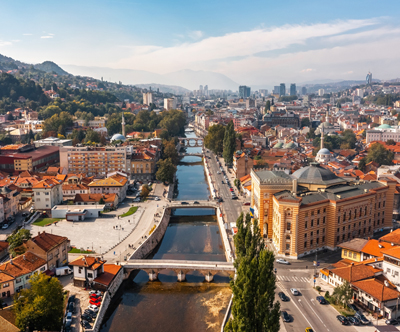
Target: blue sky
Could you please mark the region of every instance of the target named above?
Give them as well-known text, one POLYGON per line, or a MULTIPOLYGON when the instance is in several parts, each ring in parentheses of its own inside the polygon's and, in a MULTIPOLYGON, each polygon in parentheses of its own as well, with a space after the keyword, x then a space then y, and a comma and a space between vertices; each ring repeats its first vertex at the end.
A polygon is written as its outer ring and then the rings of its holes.
POLYGON ((1 17, 0 24, 0 53, 30 63, 36 63, 51 60, 62 65, 92 66, 146 70, 163 74, 184 69, 213 71, 222 73, 242 84, 257 85, 270 85, 280 81, 293 82, 302 82, 320 79, 364 79, 367 71, 371 70, 376 78, 386 79, 400 77, 398 56, 400 49, 399 1, 313 1, 248 1, 224 0, 182 1, 74 0, 58 2, 18 0, 9 1, 0 0, 1 17))

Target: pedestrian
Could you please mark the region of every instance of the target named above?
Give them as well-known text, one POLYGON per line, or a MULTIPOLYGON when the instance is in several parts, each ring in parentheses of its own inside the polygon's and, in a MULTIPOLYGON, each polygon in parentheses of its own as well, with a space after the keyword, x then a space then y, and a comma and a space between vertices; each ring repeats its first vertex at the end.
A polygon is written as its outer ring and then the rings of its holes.
POLYGON ((124 228, 122 228, 122 231, 124 231, 124 228))
POLYGON ((115 229, 115 226, 113 226, 113 229, 115 229))
POLYGON ((120 218, 118 215, 118 220, 120 218))

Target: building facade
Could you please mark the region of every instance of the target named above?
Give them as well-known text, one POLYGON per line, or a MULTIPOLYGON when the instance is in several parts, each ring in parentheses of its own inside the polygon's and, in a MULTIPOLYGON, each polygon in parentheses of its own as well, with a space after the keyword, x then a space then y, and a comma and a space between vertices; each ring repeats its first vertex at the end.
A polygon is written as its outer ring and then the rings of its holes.
POLYGON ((62 185, 62 181, 54 179, 46 179, 39 182, 32 187, 32 190, 34 194, 34 205, 36 210, 51 210, 54 206, 59 204, 62 202, 63 198, 62 185))

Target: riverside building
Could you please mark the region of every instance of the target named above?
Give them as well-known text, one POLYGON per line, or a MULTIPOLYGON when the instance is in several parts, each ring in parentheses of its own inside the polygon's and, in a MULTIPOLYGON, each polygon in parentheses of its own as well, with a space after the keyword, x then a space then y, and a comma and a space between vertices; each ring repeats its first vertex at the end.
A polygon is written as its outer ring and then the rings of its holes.
POLYGON ((365 237, 372 236, 374 232, 383 228, 389 228, 392 224, 393 202, 396 182, 385 178, 378 181, 360 181, 350 182, 343 178, 338 177, 330 171, 315 163, 289 175, 282 171, 252 170, 251 205, 254 210, 255 218, 258 218, 262 235, 271 241, 278 255, 296 258, 324 249, 334 250, 339 244, 357 237, 365 237))

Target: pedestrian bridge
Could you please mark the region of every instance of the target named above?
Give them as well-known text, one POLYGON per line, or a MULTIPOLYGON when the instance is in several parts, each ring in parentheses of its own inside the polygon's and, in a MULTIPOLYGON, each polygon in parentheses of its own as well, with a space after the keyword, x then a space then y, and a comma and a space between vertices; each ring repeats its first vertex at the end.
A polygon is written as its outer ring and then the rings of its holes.
POLYGON ((183 201, 172 201, 166 205, 166 208, 218 208, 219 206, 217 202, 213 201, 210 201, 201 200, 197 201, 185 201, 183 202, 188 204, 182 204, 183 201), (196 204, 193 202, 197 202, 196 204))
POLYGON ((186 273, 193 271, 197 271, 203 275, 206 281, 211 282, 214 276, 219 272, 227 273, 233 277, 235 273, 235 269, 232 262, 202 261, 169 260, 146 260, 129 260, 126 262, 121 262, 121 266, 123 266, 125 271, 129 273, 134 270, 142 270, 148 273, 150 282, 158 279, 158 273, 162 270, 173 270, 177 275, 177 280, 181 282, 186 280, 186 273))
POLYGON ((179 155, 180 157, 191 156, 203 157, 203 153, 199 152, 200 153, 190 153, 180 152, 179 155))

